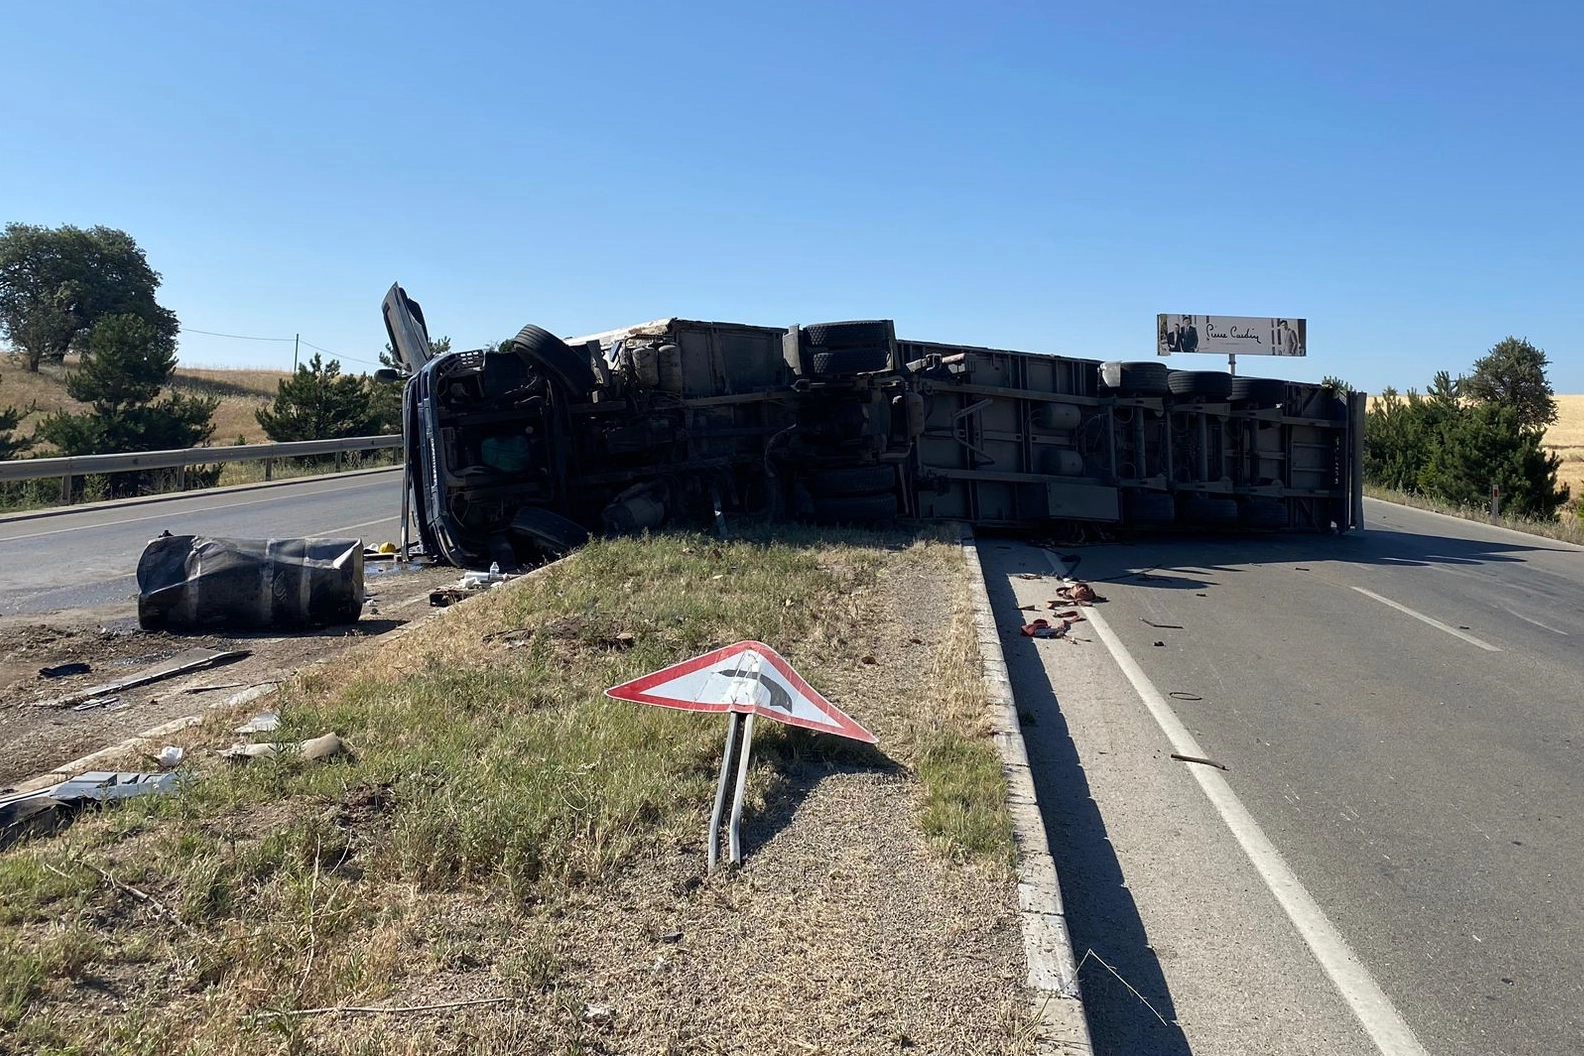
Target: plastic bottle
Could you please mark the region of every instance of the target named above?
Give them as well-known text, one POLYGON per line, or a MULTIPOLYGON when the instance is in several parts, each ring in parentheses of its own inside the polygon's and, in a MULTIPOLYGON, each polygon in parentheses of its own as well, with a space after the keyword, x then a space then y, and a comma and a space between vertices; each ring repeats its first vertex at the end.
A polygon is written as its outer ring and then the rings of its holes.
POLYGON ((490 580, 493 581, 501 579, 501 570, 498 562, 493 562, 488 570, 490 580))

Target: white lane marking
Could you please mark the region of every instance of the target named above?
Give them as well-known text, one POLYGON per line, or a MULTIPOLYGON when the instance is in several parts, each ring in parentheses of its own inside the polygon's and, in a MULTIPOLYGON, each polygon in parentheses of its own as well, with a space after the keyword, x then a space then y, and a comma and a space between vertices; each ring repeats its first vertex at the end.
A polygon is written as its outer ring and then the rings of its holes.
POLYGON ((1510 614, 1519 619, 1556 634, 1563 636, 1570 636, 1568 632, 1561 630, 1543 622, 1532 618, 1514 610, 1507 606, 1503 605, 1502 608, 1510 614))
POLYGON ((321 534, 327 536, 333 536, 360 528, 392 522, 399 521, 399 515, 391 515, 386 517, 353 525, 328 530, 321 534))
MULTIPOLYGON (((184 513, 204 513, 280 501, 280 496, 269 497, 215 506, 211 506, 189 511, 167 511, 149 515, 12 536, 0 537, 0 543, 23 540, 73 532, 180 516, 184 513)), ((328 494, 338 490, 343 490, 347 485, 338 486, 306 493, 313 496, 328 494)))
MULTIPOLYGON (((1189 770, 1377 1048, 1385 1056, 1428 1056, 1415 1035, 1352 949, 1311 896, 1218 771, 1208 767, 1190 766, 1189 770)), ((1091 607, 1085 615, 1178 754, 1205 757, 1205 752, 1174 713, 1167 700, 1151 682, 1097 610, 1091 607)), ((1046 554, 1055 572, 1066 577, 1067 571, 1054 555, 1046 554)))
POLYGON ((1487 651, 1498 652, 1502 649, 1470 634, 1362 587, 1352 586, 1353 590, 1449 634, 1487 651))

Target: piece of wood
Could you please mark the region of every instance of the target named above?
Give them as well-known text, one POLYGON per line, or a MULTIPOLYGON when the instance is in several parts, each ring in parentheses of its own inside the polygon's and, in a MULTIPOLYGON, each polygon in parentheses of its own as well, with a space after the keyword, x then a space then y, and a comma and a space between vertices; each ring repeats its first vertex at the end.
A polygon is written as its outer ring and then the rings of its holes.
POLYGON ((192 648, 184 651, 162 663, 120 680, 82 689, 60 697, 31 703, 24 706, 40 708, 72 706, 93 698, 114 695, 126 690, 158 681, 180 674, 209 667, 243 658, 249 655, 248 650, 233 650, 225 651, 201 648, 192 648))

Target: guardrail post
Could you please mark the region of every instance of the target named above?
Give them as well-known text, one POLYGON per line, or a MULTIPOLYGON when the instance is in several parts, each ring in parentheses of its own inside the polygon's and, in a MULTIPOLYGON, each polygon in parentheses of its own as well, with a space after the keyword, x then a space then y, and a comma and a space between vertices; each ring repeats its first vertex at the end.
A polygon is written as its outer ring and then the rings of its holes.
POLYGON ((343 453, 339 450, 334 453, 334 470, 339 473, 342 469, 343 457, 343 453))
POLYGON ((61 478, 61 500, 62 504, 69 504, 72 499, 72 479, 69 474, 61 478))
POLYGON ((263 460, 264 474, 263 478, 266 483, 272 480, 272 472, 273 460, 267 458, 263 460))

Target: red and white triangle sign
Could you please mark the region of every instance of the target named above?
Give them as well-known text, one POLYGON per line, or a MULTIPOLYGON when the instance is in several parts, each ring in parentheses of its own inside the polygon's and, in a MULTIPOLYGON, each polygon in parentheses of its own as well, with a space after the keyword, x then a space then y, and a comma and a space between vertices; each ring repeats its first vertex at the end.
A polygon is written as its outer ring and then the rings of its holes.
POLYGON ((606 690, 607 697, 682 710, 753 714, 772 720, 873 744, 877 738, 814 690, 777 652, 761 642, 746 641, 727 646, 606 690))

